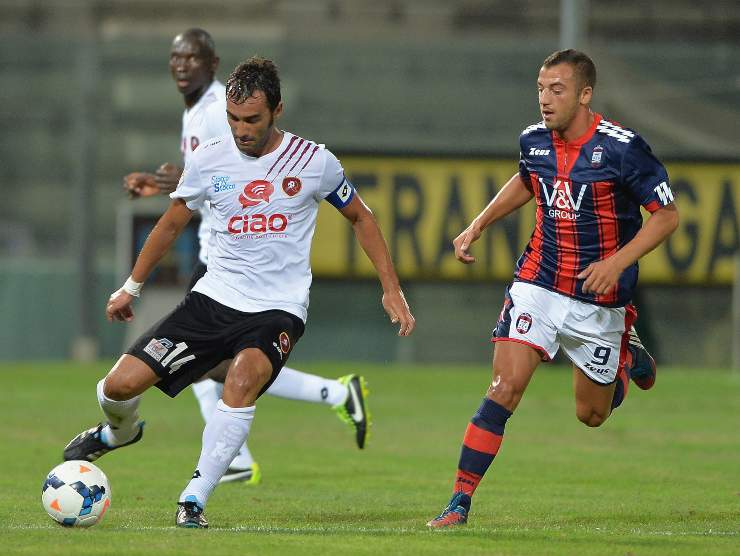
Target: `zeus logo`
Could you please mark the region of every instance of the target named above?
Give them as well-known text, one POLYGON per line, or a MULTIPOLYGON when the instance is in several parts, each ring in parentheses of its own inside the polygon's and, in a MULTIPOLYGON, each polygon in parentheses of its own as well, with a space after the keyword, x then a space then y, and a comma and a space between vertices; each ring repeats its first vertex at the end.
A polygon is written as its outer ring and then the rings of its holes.
POLYGON ((574 198, 570 181, 557 179, 553 184, 551 190, 548 191, 548 186, 541 177, 539 180, 547 206, 552 208, 547 212, 551 217, 575 220, 580 216, 578 212, 580 208, 584 194, 589 184, 581 184, 577 198, 574 198))

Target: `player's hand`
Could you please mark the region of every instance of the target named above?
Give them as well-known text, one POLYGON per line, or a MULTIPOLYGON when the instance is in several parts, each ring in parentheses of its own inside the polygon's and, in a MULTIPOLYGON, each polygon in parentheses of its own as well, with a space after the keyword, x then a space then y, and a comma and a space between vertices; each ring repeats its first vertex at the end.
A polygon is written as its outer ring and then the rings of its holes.
POLYGON ((582 288, 583 293, 587 294, 591 293, 599 295, 604 295, 610 293, 617 286, 619 278, 623 270, 617 265, 613 259, 608 258, 603 260, 592 263, 576 277, 579 279, 585 279, 582 288))
POLYGON ((469 253, 469 248, 471 244, 480 238, 481 232, 476 227, 470 226, 453 240, 453 243, 456 259, 465 264, 470 264, 475 262, 476 258, 469 253))
POLYGON ((107 320, 111 322, 114 321, 129 322, 133 320, 134 314, 131 305, 134 296, 132 296, 121 288, 113 293, 110 297, 106 309, 106 314, 107 320))
POLYGON ((159 188, 155 180, 155 176, 152 174, 141 172, 133 172, 123 177, 123 188, 128 194, 130 198, 146 197, 159 194, 159 188))
POLYGON ((409 336, 415 328, 415 319, 411 313, 402 291, 400 289, 383 293, 382 304, 392 323, 400 323, 398 336, 409 336))
POLYGON ((159 193, 166 195, 174 191, 177 187, 182 173, 182 169, 170 163, 164 163, 155 172, 154 176, 159 193))

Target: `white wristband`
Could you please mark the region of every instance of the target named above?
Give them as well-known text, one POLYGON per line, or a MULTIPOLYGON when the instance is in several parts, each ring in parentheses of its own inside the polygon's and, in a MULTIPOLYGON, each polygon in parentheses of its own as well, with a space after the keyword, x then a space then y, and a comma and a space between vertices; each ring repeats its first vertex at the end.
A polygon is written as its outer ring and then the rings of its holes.
POLYGON ((124 284, 122 288, 125 292, 135 297, 139 297, 144 282, 136 282, 129 276, 124 284))

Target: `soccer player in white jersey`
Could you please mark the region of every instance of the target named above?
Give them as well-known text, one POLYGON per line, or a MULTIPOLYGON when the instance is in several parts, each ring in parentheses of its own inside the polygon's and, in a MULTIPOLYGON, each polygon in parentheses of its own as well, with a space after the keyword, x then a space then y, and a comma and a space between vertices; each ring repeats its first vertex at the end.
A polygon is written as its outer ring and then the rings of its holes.
POLYGON ((175 524, 181 527, 202 528, 209 526, 203 511, 209 497, 248 436, 254 415, 256 399, 272 384, 304 330, 311 281, 310 248, 320 202, 327 199, 351 223, 357 239, 376 270, 383 289, 382 304, 392 323, 399 323, 399 336, 409 336, 416 325, 406 301, 381 231, 373 215, 354 190, 337 158, 322 146, 275 127, 283 108, 277 69, 271 61, 255 57, 236 67, 226 84, 227 110, 230 133, 202 144, 190 157, 168 208, 147 239, 125 284, 111 295, 105 311, 109 320, 129 321, 133 319, 132 301, 140 295, 143 283, 186 226, 194 211, 210 201, 212 217, 208 270, 174 310, 141 336, 97 385, 98 400, 108 422, 78 434, 65 448, 64 458, 93 460, 114 449, 132 444, 141 439, 143 426, 137 413, 141 394, 153 385, 173 397, 221 361, 231 358, 222 396, 205 427, 201 454, 194 474, 179 498, 175 524))
MULTIPOLYGON (((182 118, 181 151, 186 164, 199 145, 214 137, 230 133, 226 115, 225 87, 215 76, 219 61, 211 35, 202 29, 192 28, 174 37, 169 62, 171 74, 186 105, 182 118)), ((364 377, 352 373, 335 380, 306 373, 284 366, 279 376, 265 393, 288 399, 328 404, 336 411, 339 418, 351 426, 358 448, 364 448, 370 423, 366 402, 367 389, 364 377)), ((171 163, 165 163, 155 173, 133 172, 124 177, 124 189, 134 197, 167 194, 174 191, 183 169, 171 163)), ((192 389, 199 403, 203 418, 207 421, 221 396, 228 362, 224 362, 208 375, 218 379, 205 378, 194 383, 192 389)), ((245 444, 232 462, 221 482, 242 481, 248 484, 258 484, 262 472, 245 444)), ((194 270, 188 290, 205 274, 211 230, 209 202, 205 202, 200 208, 201 220, 199 227, 199 261, 194 270)), ((224 184, 215 187, 228 187, 224 184)))

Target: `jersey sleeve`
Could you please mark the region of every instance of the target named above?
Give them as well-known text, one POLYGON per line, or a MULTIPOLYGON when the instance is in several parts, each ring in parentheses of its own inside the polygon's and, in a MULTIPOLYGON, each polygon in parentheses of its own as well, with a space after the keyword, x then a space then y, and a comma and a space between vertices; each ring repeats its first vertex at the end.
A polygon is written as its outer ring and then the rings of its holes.
POLYGON ((202 207, 206 198, 208 188, 207 184, 204 184, 200 177, 200 173, 194 156, 189 156, 179 182, 176 189, 170 194, 170 198, 174 199, 178 198, 183 199, 190 210, 196 210, 202 207))
POLYGON ((339 209, 346 207, 352 200, 355 194, 355 189, 351 182, 345 176, 343 167, 334 154, 326 149, 324 168, 320 181, 318 193, 318 198, 326 200, 336 208, 339 209))
POLYGON ((627 147, 622 163, 622 180, 636 201, 651 213, 673 202, 674 195, 670 187, 668 175, 664 166, 655 156, 646 142, 641 137, 636 136, 627 147))
POLYGON ((207 106, 205 112, 205 131, 206 135, 203 139, 204 142, 210 139, 230 134, 230 127, 227 120, 225 102, 216 101, 207 106))
POLYGON ((519 169, 518 171, 521 178, 526 184, 530 184, 530 174, 528 169, 526 165, 526 161, 523 154, 525 151, 523 143, 523 136, 520 136, 520 142, 519 165, 519 169))

